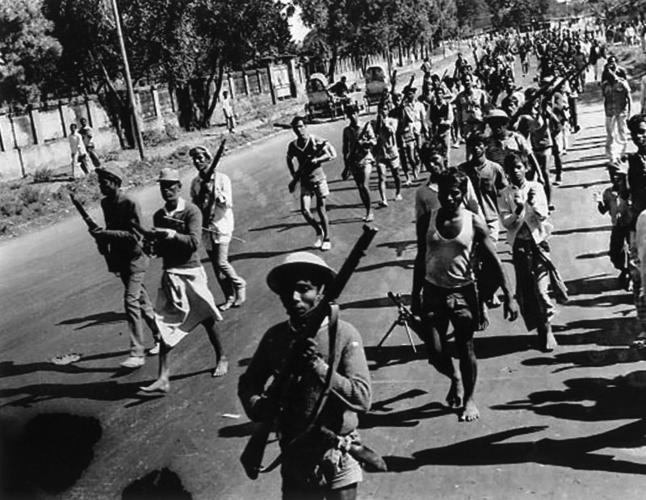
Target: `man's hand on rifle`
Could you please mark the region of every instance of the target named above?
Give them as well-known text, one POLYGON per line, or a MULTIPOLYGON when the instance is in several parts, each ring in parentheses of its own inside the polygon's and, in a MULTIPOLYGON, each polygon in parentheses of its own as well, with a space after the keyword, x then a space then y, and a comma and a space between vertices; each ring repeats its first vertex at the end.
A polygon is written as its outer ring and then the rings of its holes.
POLYGON ((320 376, 325 376, 327 369, 327 365, 321 356, 318 351, 318 342, 313 338, 309 337, 304 340, 302 359, 306 368, 309 368, 320 376))
POLYGON ((154 228, 154 234, 157 239, 170 239, 174 238, 177 233, 176 231, 172 229, 162 228, 154 228))
POLYGON ((89 230, 90 234, 98 241, 103 241, 107 238, 107 233, 105 229, 101 227, 98 226, 94 228, 89 230))

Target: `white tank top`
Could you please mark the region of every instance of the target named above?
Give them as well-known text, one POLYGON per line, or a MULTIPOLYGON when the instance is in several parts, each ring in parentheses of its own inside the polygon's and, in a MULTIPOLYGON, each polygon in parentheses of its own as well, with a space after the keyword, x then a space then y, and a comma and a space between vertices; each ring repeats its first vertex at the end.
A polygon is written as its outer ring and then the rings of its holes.
POLYGON ((449 289, 461 288, 474 282, 470 256, 474 238, 473 219, 474 214, 468 210, 462 210, 462 228, 459 234, 454 238, 449 239, 442 236, 436 226, 437 210, 432 213, 426 238, 426 270, 425 279, 430 283, 436 286, 449 289))

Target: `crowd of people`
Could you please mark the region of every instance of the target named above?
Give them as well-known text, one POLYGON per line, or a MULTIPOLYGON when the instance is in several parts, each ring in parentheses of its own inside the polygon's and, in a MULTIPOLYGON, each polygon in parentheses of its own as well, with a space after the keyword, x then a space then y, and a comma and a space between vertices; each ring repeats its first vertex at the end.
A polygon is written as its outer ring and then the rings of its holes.
MULTIPOLYGON (((606 118, 608 170, 612 183, 597 199, 599 211, 612 217, 610 259, 619 272, 619 286, 633 290, 641 331, 634 345, 646 346, 646 302, 641 284, 646 275, 646 111, 633 115, 627 72, 619 66, 601 29, 578 30, 554 29, 530 34, 506 33, 474 39, 472 58, 459 53, 453 72, 439 75, 426 62, 420 91, 409 83, 400 94, 385 92, 374 117, 364 117, 353 105, 346 108, 348 123, 342 131, 343 180, 353 177, 367 224, 376 218, 369 180, 376 169, 378 205, 396 210, 403 188, 426 176, 415 192, 416 252, 411 289, 411 311, 418 319, 415 329, 426 346, 429 363, 451 383, 445 400, 463 422, 480 418, 476 402, 477 362, 473 341, 474 332, 488 328, 491 311, 502 306, 503 316, 512 322, 521 316, 528 331, 537 330, 537 348, 549 353, 559 347, 550 325, 558 304, 568 301, 567 290, 550 255, 551 214, 557 209, 551 188, 563 182, 562 157, 567 151, 571 135, 579 133, 578 101, 594 81, 601 85, 606 118), (512 290, 495 248, 503 228, 512 257, 516 288, 512 290), (524 88, 518 84, 518 68, 524 77, 532 73, 532 60, 536 60, 536 83, 524 88), (458 358, 457 367, 449 352, 449 324, 453 329, 458 358), (450 151, 465 145, 467 161, 457 164, 450 151), (627 138, 630 134, 638 152, 627 154, 627 138), (386 177, 393 179, 394 192, 388 192, 386 177)), ((250 419, 275 422, 283 454, 283 498, 355 498, 361 475, 357 414, 369 410, 371 395, 370 378, 360 333, 331 307, 316 321, 338 274, 317 254, 298 251, 268 273, 267 283, 286 309, 288 320, 267 330, 239 383, 239 396, 250 419), (268 382, 286 369, 294 371, 287 387, 276 387, 268 382)), ((244 304, 247 284, 228 261, 228 246, 234 230, 231 180, 210 167, 214 155, 202 145, 189 151, 198 173, 190 186, 191 200, 182 199, 179 172, 164 168, 158 177, 163 206, 153 215, 154 228, 144 227, 138 201, 121 191, 124 176, 116 166, 97 167, 106 227, 91 231, 100 249, 124 284, 124 302, 129 325, 131 352, 121 366, 132 370, 145 364, 142 318, 151 330, 155 345, 149 353, 159 355, 159 378, 142 391, 166 393, 170 388, 168 359, 172 348, 199 324, 204 327, 215 352, 215 377, 227 374, 228 365, 216 325, 224 310, 244 304), (150 256, 162 257, 164 270, 155 308, 142 282, 150 256), (225 300, 217 307, 198 256, 203 247, 212 262, 225 300)), ((313 246, 325 253, 335 245, 325 204, 329 191, 324 165, 338 155, 330 141, 310 133, 305 118, 297 115, 290 123, 295 137, 289 144, 285 160, 291 177, 289 192, 299 191, 301 214, 315 233, 313 246)))

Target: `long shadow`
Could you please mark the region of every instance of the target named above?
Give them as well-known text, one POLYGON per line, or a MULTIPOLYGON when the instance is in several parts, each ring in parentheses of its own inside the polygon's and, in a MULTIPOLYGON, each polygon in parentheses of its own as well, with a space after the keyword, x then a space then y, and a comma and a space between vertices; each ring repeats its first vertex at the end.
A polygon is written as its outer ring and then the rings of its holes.
POLYGON ((591 298, 571 300, 568 301, 568 306, 591 307, 606 307, 624 304, 629 305, 633 303, 633 299, 632 294, 626 293, 621 294, 603 295, 591 298))
POLYGON ((398 267, 409 270, 413 269, 414 259, 401 259, 398 260, 382 262, 361 267, 357 268, 356 272, 365 272, 391 267, 398 267))
POLYGON ((623 363, 631 363, 640 361, 646 359, 646 353, 642 350, 625 347, 620 347, 602 350, 592 350, 558 353, 548 357, 542 357, 527 359, 520 363, 526 366, 545 366, 560 367, 554 370, 554 373, 562 372, 573 369, 577 367, 599 367, 612 366, 623 363))
POLYGON ((566 235, 583 233, 602 232, 610 231, 613 227, 610 225, 605 225, 601 226, 566 229, 554 231, 550 234, 560 236, 566 235))
POLYGON ((114 373, 116 368, 104 367, 95 367, 97 368, 80 366, 76 363, 67 365, 59 365, 49 362, 39 362, 20 364, 16 364, 12 361, 2 361, 0 364, 0 378, 16 376, 37 372, 54 372, 71 374, 92 373, 114 373))
POLYGON ((127 318, 124 312, 108 311, 109 312, 98 313, 76 318, 66 319, 56 324, 59 325, 73 325, 87 323, 82 326, 80 326, 75 330, 80 330, 96 326, 121 322, 126 320, 127 318))
POLYGON ((617 282, 615 277, 609 277, 605 272, 597 275, 571 280, 565 282, 570 296, 585 294, 601 294, 605 292, 612 291, 617 289, 617 282))
POLYGON ((595 377, 570 379, 564 382, 566 389, 562 390, 550 390, 534 392, 525 399, 513 401, 491 407, 496 410, 527 410, 539 415, 547 416, 567 420, 591 422, 595 422, 636 418, 644 418, 646 401, 646 371, 634 371, 625 376, 619 376, 612 378, 595 377))
POLYGON ((406 250, 411 249, 416 249, 417 244, 416 240, 401 240, 403 241, 398 241, 382 243, 377 245, 377 247, 382 248, 389 248, 395 250, 396 256, 401 257, 406 250))
POLYGON ((571 321, 566 324, 557 330, 564 332, 575 330, 583 330, 585 333, 563 335, 557 336, 560 342, 570 345, 595 344, 601 346, 626 346, 630 344, 635 337, 637 326, 634 318, 625 317, 621 318, 614 317, 604 318, 586 319, 571 321))
MULTIPOLYGON (((236 254, 229 257, 229 261, 232 262, 251 259, 264 259, 284 255, 295 252, 309 250, 313 248, 313 246, 308 247, 303 247, 296 249, 283 250, 275 251, 268 251, 246 252, 236 254)), ((210 263, 210 259, 208 258, 202 261, 205 262, 210 263)))
POLYGON ((580 166, 572 167, 563 167, 563 171, 566 172, 579 171, 597 169, 605 169, 605 163, 606 162, 602 163, 580 166))
MULTIPOLYGON (((259 227, 249 229, 250 232, 256 232, 274 229, 278 232, 282 232, 299 227, 309 226, 308 222, 304 222, 282 223, 259 227)), ((359 216, 354 218, 347 218, 332 220, 330 221, 330 225, 336 225, 352 223, 362 220, 359 216)))
POLYGON ((605 179, 606 180, 602 180, 580 183, 576 184, 572 184, 562 185, 558 187, 561 189, 584 188, 586 188, 598 185, 609 185, 609 180, 605 179))
POLYGON ((562 439, 545 439, 508 443, 501 441, 545 430, 547 426, 526 426, 460 442, 446 446, 414 452, 411 457, 384 457, 390 472, 412 471, 428 465, 438 466, 447 465, 473 466, 534 463, 580 470, 594 470, 628 474, 646 474, 646 465, 625 460, 617 460, 611 455, 599 453, 602 449, 610 447, 637 448, 646 445, 646 420, 640 419, 608 431, 580 438, 562 439))
POLYGON ((596 259, 594 258, 604 257, 608 255, 608 251, 607 250, 603 250, 603 251, 594 252, 583 254, 576 256, 576 259, 581 260, 596 259))
MULTIPOLYGON (((23 396, 1 406, 13 406, 28 407, 37 403, 62 398, 84 399, 102 401, 115 401, 127 399, 138 399, 142 401, 149 401, 157 396, 138 393, 139 387, 150 383, 153 381, 141 381, 125 383, 119 383, 113 380, 81 384, 47 383, 32 384, 14 388, 0 389, 0 399, 23 396)), ((211 369, 207 369, 178 375, 170 377, 174 381, 189 378, 206 373, 210 373, 211 369)))
MULTIPOLYGON (((416 344, 416 352, 413 352, 406 335, 403 329, 401 331, 393 332, 391 336, 386 342, 391 343, 397 342, 397 340, 392 338, 393 335, 397 335, 400 342, 406 345, 382 345, 381 347, 373 346, 364 346, 366 357, 369 362, 369 367, 371 371, 376 371, 384 367, 390 367, 398 365, 406 364, 413 361, 428 359, 426 347, 422 344, 416 344)), ((448 350, 452 350, 451 346, 448 350)))
POLYGON ((437 402, 430 402, 417 407, 385 413, 375 412, 370 412, 359 417, 360 421, 359 428, 363 429, 389 427, 414 427, 418 425, 421 420, 429 419, 449 414, 455 413, 457 411, 437 402))

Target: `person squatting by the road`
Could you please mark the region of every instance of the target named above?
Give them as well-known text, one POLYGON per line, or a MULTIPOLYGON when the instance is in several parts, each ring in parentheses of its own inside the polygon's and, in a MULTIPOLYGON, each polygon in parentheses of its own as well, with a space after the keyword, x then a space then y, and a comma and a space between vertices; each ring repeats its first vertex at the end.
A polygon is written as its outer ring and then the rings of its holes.
MULTIPOLYGON (((365 215, 363 220, 368 222, 374 220, 374 212, 372 211, 369 184, 370 177, 375 160, 372 150, 378 143, 370 121, 364 124, 360 123, 358 108, 349 105, 345 110, 350 123, 343 130, 342 151, 344 163, 344 169, 342 173, 342 179, 346 180, 351 173, 358 190, 360 198, 365 210, 365 215)), ((383 205, 384 199, 379 202, 383 205)))
POLYGON ((160 331, 159 373, 158 379, 151 384, 140 388, 143 392, 168 392, 170 388, 170 374, 169 359, 170 351, 187 335, 199 325, 204 326, 215 354, 216 366, 212 374, 215 378, 224 375, 228 372, 228 363, 214 322, 223 320, 208 287, 206 274, 200 262, 199 252, 202 236, 202 215, 199 208, 179 195, 182 187, 178 171, 170 168, 163 168, 158 179, 161 195, 166 204, 153 215, 154 248, 155 254, 163 259, 163 272, 156 304, 157 321, 160 331))
POLYGON ((459 420, 470 421, 480 418, 474 395, 477 376, 477 362, 473 345, 473 335, 480 325, 480 307, 475 280, 473 274, 472 251, 474 243, 481 245, 481 253, 492 261, 497 275, 496 279, 503 291, 504 303, 504 316, 514 321, 518 313, 516 304, 510 293, 506 278, 484 220, 464 207, 463 201, 466 193, 468 178, 454 167, 438 174, 438 197, 441 207, 430 214, 427 233, 418 232, 418 251, 413 278, 412 304, 414 313, 421 313, 424 340, 427 346, 429 361, 438 371, 450 379, 452 385, 446 398, 448 405, 459 410, 459 420), (448 322, 453 324, 459 359, 459 371, 454 365, 448 350, 448 322))
POLYGON ((124 178, 122 171, 115 164, 96 169, 100 190, 103 197, 101 201, 106 227, 90 231, 97 243, 100 252, 105 255, 111 271, 116 273, 124 285, 124 305, 130 333, 130 354, 121 364, 121 368, 134 369, 143 366, 145 361, 145 354, 142 318, 151 330, 156 343, 150 353, 155 354, 159 351, 159 329, 155 319, 153 307, 144 283, 145 274, 149 264, 149 257, 143 252, 143 237, 132 224, 140 226, 142 221, 140 205, 133 197, 123 192, 121 188, 124 178))
POLYGON ((272 420, 278 408, 276 427, 282 452, 282 498, 288 500, 318 499, 341 500, 352 500, 356 498, 358 484, 362 479, 361 467, 351 452, 352 444, 361 442, 357 430, 359 414, 369 410, 371 399, 370 376, 360 334, 351 324, 338 319, 332 309, 314 336, 308 330, 308 320, 321 301, 326 286, 331 284, 336 274, 321 258, 306 252, 297 252, 288 256, 283 263, 272 269, 267 276, 267 283, 270 289, 279 296, 288 316, 287 320, 272 327, 265 333, 246 371, 239 379, 238 394, 248 416, 254 421, 272 420), (266 387, 268 380, 290 367, 286 366, 295 353, 292 375, 285 383, 288 387, 266 387), (308 425, 325 385, 328 375, 331 375, 331 393, 312 425, 308 425))
POLYGON ((316 235, 314 247, 326 251, 331 249, 330 230, 326 206, 326 198, 329 194, 327 179, 322 166, 323 163, 336 158, 336 152, 331 144, 326 140, 312 135, 308 133, 304 117, 297 116, 292 119, 291 126, 297 138, 288 145, 286 161, 292 179, 289 184, 289 191, 293 192, 296 188, 296 184, 300 184, 300 198, 301 212, 307 222, 314 228, 316 235), (316 221, 311 212, 311 204, 312 197, 316 198, 318 212, 320 223, 316 221), (294 158, 298 163, 298 169, 294 165, 294 158))
POLYGON ((549 255, 550 248, 547 240, 552 227, 547 221, 549 214, 547 199, 543 187, 539 182, 526 180, 527 165, 525 157, 521 154, 512 152, 505 158, 504 169, 511 183, 501 191, 499 200, 500 212, 503 225, 507 231, 507 239, 512 251, 512 259, 516 276, 516 296, 527 330, 537 329, 539 341, 539 348, 545 351, 553 351, 557 345, 550 323, 555 311, 548 290, 550 282, 558 301, 565 302, 567 298, 567 291, 549 255))
POLYGON ((191 149, 189 153, 195 167, 199 173, 193 180, 190 187, 191 201, 201 209, 204 223, 203 234, 203 244, 212 263, 216 277, 225 297, 225 302, 218 307, 222 311, 227 310, 232 307, 239 307, 246 301, 246 281, 240 277, 228 259, 229 247, 233 235, 234 227, 233 201, 231 181, 229 177, 216 169, 210 179, 206 179, 212 159, 212 153, 205 146, 198 146, 191 149))

